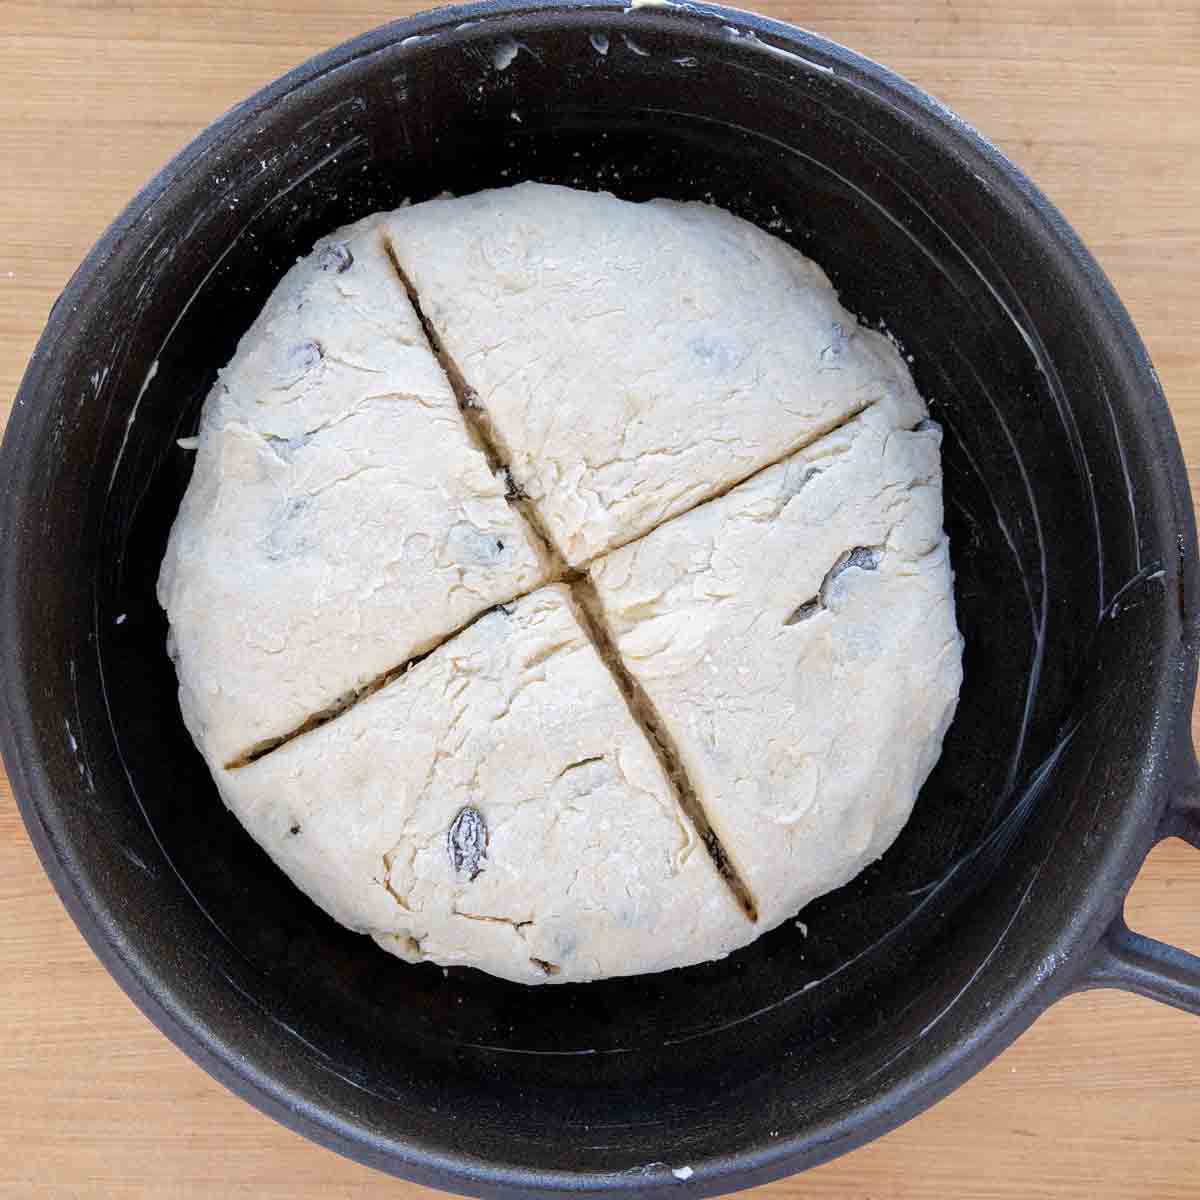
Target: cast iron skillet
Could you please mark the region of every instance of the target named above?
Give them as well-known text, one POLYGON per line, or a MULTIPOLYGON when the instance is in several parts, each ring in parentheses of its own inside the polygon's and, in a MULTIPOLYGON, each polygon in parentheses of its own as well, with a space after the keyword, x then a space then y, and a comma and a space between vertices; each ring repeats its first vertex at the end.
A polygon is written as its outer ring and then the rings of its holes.
POLYGON ((1200 788, 1189 736, 1200 589, 1192 509, 1179 448, 1152 366, 1113 290, 1060 216, 1018 171, 960 120, 889 72, 821 39, 767 20, 711 7, 621 9, 605 2, 567 5, 483 4, 397 22, 309 62, 222 118, 161 172, 101 239, 55 306, 18 396, 0 459, 0 600, 4 757, 33 840, 65 903, 102 960, 150 1018, 216 1078, 293 1128, 360 1161, 430 1184, 483 1196, 641 1195, 681 1185, 672 1168, 691 1167, 690 1193, 705 1196, 762 1182, 846 1152, 925 1108, 981 1067, 1062 994, 1112 984, 1200 1012, 1200 960, 1126 930, 1121 901, 1151 845, 1173 832, 1200 843, 1200 788), (878 865, 786 926, 718 965, 586 986, 528 989, 468 971, 406 966, 333 924, 286 881, 225 812, 181 724, 152 582, 191 462, 174 439, 193 430, 208 385, 286 267, 322 233, 379 207, 526 178, 608 188, 628 197, 707 197, 787 237, 824 264, 851 309, 894 332, 945 430, 945 490, 967 674, 958 715, 909 828, 878 865))

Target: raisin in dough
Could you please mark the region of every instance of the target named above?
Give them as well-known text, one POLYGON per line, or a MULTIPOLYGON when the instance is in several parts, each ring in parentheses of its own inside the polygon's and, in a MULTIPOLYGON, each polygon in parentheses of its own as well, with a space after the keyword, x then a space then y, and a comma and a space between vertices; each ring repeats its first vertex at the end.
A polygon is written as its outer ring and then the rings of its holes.
POLYGON ((184 721, 211 764, 219 765, 268 740, 279 737, 364 684, 425 650, 487 607, 537 586, 547 577, 538 553, 464 424, 451 389, 430 349, 381 239, 377 217, 331 234, 287 274, 225 368, 204 407, 194 472, 170 538, 159 581, 159 598, 169 616, 184 721))
POLYGON ((630 203, 605 195, 528 182, 511 188, 431 201, 392 214, 386 225, 393 252, 419 297, 422 309, 487 415, 506 454, 514 479, 538 508, 552 538, 573 566, 635 537, 800 446, 884 395, 897 394, 920 406, 910 375, 886 339, 863 328, 843 309, 821 268, 783 242, 724 211, 701 203, 630 203))
POLYGON ((916 432, 905 427, 911 415, 890 401, 877 405, 829 436, 731 491, 592 565, 591 572, 624 661, 650 697, 679 751, 710 821, 758 903, 760 932, 774 927, 816 897, 846 882, 884 852, 906 822, 919 789, 938 757, 961 683, 961 641, 956 627, 947 543, 942 527, 940 432, 926 421, 916 432))
POLYGON ((338 921, 374 936, 381 946, 407 959, 476 966, 501 977, 528 983, 577 981, 657 970, 721 956, 753 935, 678 806, 650 746, 577 620, 567 588, 555 584, 484 616, 399 678, 336 719, 242 769, 217 773, 222 794, 244 825, 299 886, 338 921), (473 810, 474 837, 453 835, 462 810, 473 810))

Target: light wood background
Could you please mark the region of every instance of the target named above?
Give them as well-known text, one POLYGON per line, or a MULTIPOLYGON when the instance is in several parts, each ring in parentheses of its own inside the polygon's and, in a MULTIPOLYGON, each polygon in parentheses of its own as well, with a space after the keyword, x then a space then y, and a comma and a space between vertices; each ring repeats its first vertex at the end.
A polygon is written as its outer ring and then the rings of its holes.
MULTIPOLYGON (((1110 273, 1148 344, 1170 399, 1196 485, 1200 459, 1200 0, 760 0, 760 8, 852 46, 925 86, 1000 144, 1059 204, 1110 273)), ((173 153, 226 108, 311 54, 423 5, 365 0, 0 0, 0 424, 52 301, 85 251, 137 188, 173 153)), ((228 1094, 154 1031, 93 959, 42 874, 0 773, 0 1195, 18 1197, 221 1197, 431 1200, 435 1193, 386 1179, 302 1140, 228 1094)), ((934 1110, 864 1150, 809 1174, 750 1193, 757 1200, 800 1198, 1023 1200, 1048 1197, 1172 1200, 1200 1196, 1200 1020, 1118 993, 1094 993, 1061 1003, 986 1071, 934 1110)), ((1200 856, 1175 842, 1155 851, 1130 899, 1130 922, 1148 932, 1200 949, 1200 856)))

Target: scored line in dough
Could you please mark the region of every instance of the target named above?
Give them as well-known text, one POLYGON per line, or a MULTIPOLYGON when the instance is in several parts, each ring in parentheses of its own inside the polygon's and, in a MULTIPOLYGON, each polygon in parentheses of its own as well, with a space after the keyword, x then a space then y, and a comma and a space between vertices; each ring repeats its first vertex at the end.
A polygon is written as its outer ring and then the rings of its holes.
POLYGON ((506 481, 508 501, 524 520, 533 537, 545 564, 557 580, 567 580, 573 573, 545 524, 538 509, 517 486, 510 470, 511 452, 485 410, 479 403, 475 392, 450 354, 424 311, 415 287, 400 262, 390 236, 380 233, 387 255, 417 317, 431 349, 451 387, 471 440, 484 456, 493 474, 506 481))
MULTIPOLYGON (((675 746, 651 700, 623 662, 584 563, 580 568, 571 568, 550 533, 536 505, 517 486, 509 468, 510 455, 501 436, 425 314, 419 296, 399 261, 391 239, 381 232, 384 247, 425 334, 427 341, 452 389, 469 435, 494 474, 508 482, 507 499, 524 521, 551 576, 537 586, 560 581, 568 585, 577 619, 617 686, 631 716, 646 737, 668 780, 680 809, 695 830, 720 875, 749 921, 757 921, 757 904, 749 888, 711 824, 675 746)), ((302 735, 331 722, 394 681, 487 614, 482 612, 442 637, 434 646, 381 674, 314 713, 289 732, 252 746, 224 765, 229 771, 249 766, 302 735)), ((718 499, 857 418, 877 401, 873 400, 845 414, 825 428, 814 431, 766 463, 696 499, 687 509, 665 518, 622 545, 641 540, 662 525, 718 499)), ((499 607, 523 598, 524 593, 506 599, 499 607)))
POLYGON ((757 922, 757 905, 751 891, 720 840, 688 776, 681 757, 648 695, 626 666, 602 612, 602 605, 586 570, 572 570, 537 507, 514 486, 510 469, 511 453, 424 310, 418 292, 403 267, 391 238, 384 234, 385 248, 433 351, 450 384, 472 438, 481 449, 492 470, 509 481, 509 499, 539 545, 549 568, 568 586, 577 619, 618 688, 633 721, 642 730, 669 783, 678 806, 702 842, 717 871, 748 920, 757 922))

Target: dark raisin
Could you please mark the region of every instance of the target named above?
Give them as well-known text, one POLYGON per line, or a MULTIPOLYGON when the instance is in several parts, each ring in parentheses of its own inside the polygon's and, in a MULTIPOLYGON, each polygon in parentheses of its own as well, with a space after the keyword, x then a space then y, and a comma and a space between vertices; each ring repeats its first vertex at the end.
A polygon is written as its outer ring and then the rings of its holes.
POLYGON ((816 615, 823 609, 819 597, 814 597, 797 607, 783 623, 788 626, 807 620, 816 615))
POLYGON ((307 340, 292 347, 288 354, 288 366, 292 374, 298 375, 306 373, 317 365, 323 358, 323 348, 317 340, 307 340))
POLYGON ((350 269, 354 262, 353 254, 345 244, 329 244, 322 248, 318 256, 318 264, 320 269, 325 272, 343 273, 350 269))
POLYGON ((453 870, 459 874, 466 873, 472 882, 483 869, 482 863, 485 858, 488 841, 488 830, 483 817, 477 809, 468 806, 461 809, 450 826, 447 835, 447 847, 453 870))
POLYGON ((883 549, 879 547, 859 547, 853 548, 841 554, 826 574, 817 595, 802 603, 785 619, 784 624, 790 626, 815 616, 826 607, 831 587, 836 579, 848 569, 855 568, 865 571, 876 571, 883 558, 883 549))
POLYGON ((882 551, 875 547, 860 547, 853 548, 842 555, 827 574, 824 586, 826 586, 846 570, 853 568, 869 571, 876 571, 882 558, 882 551))
POLYGON ((831 329, 831 343, 820 352, 820 359, 826 363, 838 362, 844 357, 849 340, 849 338, 840 322, 833 322, 831 329))
POLYGON ((524 499, 525 495, 523 491, 516 482, 508 467, 502 467, 499 472, 500 476, 504 483, 506 499, 510 501, 524 499))
POLYGON ((293 836, 298 835, 301 831, 301 825, 298 823, 293 823, 289 829, 289 833, 293 836))
POLYGON ((810 482, 822 472, 824 468, 812 467, 807 467, 797 479, 790 470, 785 472, 781 493, 781 498, 785 501, 795 496, 810 482))

